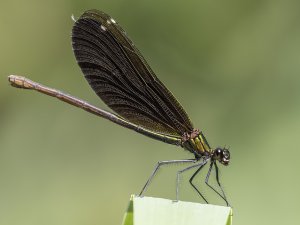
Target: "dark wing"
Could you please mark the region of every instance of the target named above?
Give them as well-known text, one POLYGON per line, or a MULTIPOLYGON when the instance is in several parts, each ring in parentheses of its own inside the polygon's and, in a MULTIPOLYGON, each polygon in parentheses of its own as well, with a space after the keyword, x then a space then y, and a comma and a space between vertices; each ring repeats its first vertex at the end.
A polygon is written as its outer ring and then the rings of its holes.
POLYGON ((132 123, 140 125, 145 128, 157 132, 172 135, 181 135, 185 132, 191 131, 193 127, 191 122, 183 108, 171 93, 156 76, 138 50, 126 35, 123 29, 108 15, 102 12, 95 10, 87 10, 75 23, 72 32, 72 43, 75 56, 80 67, 85 77, 90 85, 99 97, 114 111, 132 123))

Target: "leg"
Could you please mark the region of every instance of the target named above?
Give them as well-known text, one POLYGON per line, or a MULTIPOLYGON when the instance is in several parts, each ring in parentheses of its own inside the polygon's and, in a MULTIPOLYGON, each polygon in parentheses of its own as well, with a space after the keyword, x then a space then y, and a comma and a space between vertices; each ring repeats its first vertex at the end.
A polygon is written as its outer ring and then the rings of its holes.
POLYGON ((181 170, 177 172, 177 176, 176 189, 176 201, 180 200, 179 199, 179 189, 180 177, 181 173, 185 172, 193 168, 197 167, 201 167, 207 162, 202 161, 202 162, 195 165, 190 166, 181 170))
POLYGON ((219 181, 218 170, 218 168, 215 162, 211 162, 208 173, 207 174, 205 181, 206 184, 216 193, 226 202, 227 206, 229 206, 229 204, 224 193, 219 181), (212 166, 215 165, 216 171, 216 179, 219 186, 220 187, 223 194, 223 195, 219 193, 216 189, 211 186, 208 182, 212 169, 212 166))
POLYGON ((185 160, 176 160, 162 161, 158 162, 156 166, 151 175, 142 189, 139 195, 141 197, 142 197, 144 192, 145 192, 153 178, 159 169, 162 165, 174 164, 183 163, 190 163, 198 161, 195 159, 187 159, 185 160))
POLYGON ((192 176, 189 181, 192 186, 202 198, 207 204, 208 202, 202 194, 192 182, 195 177, 206 164, 207 163, 207 159, 203 159, 205 160, 201 163, 203 164, 198 165, 200 166, 197 170, 192 176))
POLYGON ((214 164, 216 172, 216 179, 219 186, 221 190, 225 201, 228 207, 229 206, 231 205, 229 204, 224 191, 219 180, 219 172, 216 162, 214 162, 214 164))

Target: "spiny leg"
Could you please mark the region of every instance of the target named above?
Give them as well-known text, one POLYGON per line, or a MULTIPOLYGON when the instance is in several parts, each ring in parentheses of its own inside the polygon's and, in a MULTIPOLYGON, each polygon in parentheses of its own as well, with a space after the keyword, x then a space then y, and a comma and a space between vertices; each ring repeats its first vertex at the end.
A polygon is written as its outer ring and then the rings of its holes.
POLYGON ((195 165, 190 166, 181 170, 177 172, 177 176, 176 189, 176 201, 180 200, 179 199, 179 191, 180 177, 181 173, 185 172, 191 169, 196 167, 200 167, 207 162, 203 161, 202 162, 195 165))
POLYGON ((143 194, 147 189, 150 183, 157 172, 162 165, 174 164, 181 163, 190 163, 198 161, 195 159, 187 159, 185 160, 173 160, 163 161, 159 161, 156 166, 151 175, 142 189, 139 195, 141 198, 143 195, 143 194))
POLYGON ((207 204, 208 202, 204 196, 202 194, 192 182, 195 177, 200 171, 204 166, 205 164, 206 166, 207 160, 208 159, 204 160, 202 165, 200 165, 200 166, 192 176, 189 181, 192 186, 202 198, 207 204))
POLYGON ((227 200, 225 195, 224 194, 222 187, 220 185, 218 174, 218 169, 215 162, 212 161, 210 165, 209 170, 206 177, 205 181, 206 185, 207 185, 216 193, 226 202, 227 206, 229 206, 229 204, 227 200), (213 187, 208 183, 209 179, 212 169, 213 164, 215 164, 216 172, 216 179, 222 191, 223 195, 221 194, 213 187))
POLYGON ((224 198, 227 205, 228 206, 230 206, 230 204, 229 204, 224 191, 219 180, 219 170, 215 161, 214 164, 216 172, 216 179, 219 186, 222 192, 224 198))

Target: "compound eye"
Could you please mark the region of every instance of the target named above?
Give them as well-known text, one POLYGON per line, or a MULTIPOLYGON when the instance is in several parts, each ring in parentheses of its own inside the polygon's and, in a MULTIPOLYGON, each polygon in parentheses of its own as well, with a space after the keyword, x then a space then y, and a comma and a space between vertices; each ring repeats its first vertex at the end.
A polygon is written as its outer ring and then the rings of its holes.
POLYGON ((223 151, 223 155, 225 158, 229 158, 229 152, 227 151, 223 151))

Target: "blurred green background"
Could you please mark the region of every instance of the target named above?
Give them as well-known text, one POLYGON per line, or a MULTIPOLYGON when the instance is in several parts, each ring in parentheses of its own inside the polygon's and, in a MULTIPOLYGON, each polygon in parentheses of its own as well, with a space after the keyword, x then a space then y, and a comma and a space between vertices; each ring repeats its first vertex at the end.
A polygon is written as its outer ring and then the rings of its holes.
MULTIPOLYGON (((47 225, 120 224, 131 193, 138 193, 150 174, 156 162, 161 160, 190 158, 194 156, 179 148, 155 141, 48 97, 29 91, 12 89, 7 82, 7 74, 25 75, 31 79, 72 94, 103 108, 107 109, 89 87, 75 61, 71 47, 70 35, 73 23, 71 15, 78 17, 85 10, 95 8, 107 12, 120 23, 140 50, 158 76, 180 101, 190 116, 195 126, 203 130, 211 146, 230 146, 232 159, 229 167, 220 166, 223 185, 234 210, 234 224, 296 224, 300 198, 299 162, 300 152, 298 141, 300 130, 300 1, 269 1, 207 0, 195 1, 153 0, 149 1, 127 0, 112 1, 90 0, 86 1, 56 0, 51 1, 31 0, 2 0, 0 4, 0 125, 0 225, 47 225)), ((150 187, 146 195, 175 199, 175 173, 181 166, 171 166, 163 169, 150 187)), ((192 172, 184 175, 180 190, 181 200, 202 202, 187 182, 192 172)), ((204 185, 204 176, 197 178, 197 183, 213 204, 225 204, 204 185)))

